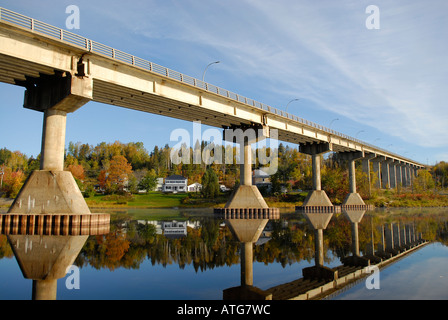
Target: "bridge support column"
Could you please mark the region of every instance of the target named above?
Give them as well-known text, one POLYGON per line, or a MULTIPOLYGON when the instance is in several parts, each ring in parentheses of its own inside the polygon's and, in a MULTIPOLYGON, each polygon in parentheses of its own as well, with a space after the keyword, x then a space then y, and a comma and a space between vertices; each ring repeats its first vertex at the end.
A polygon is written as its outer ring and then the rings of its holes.
MULTIPOLYGON (((224 138, 226 141, 239 143, 240 147, 240 159, 242 159, 242 163, 240 165, 240 185, 233 193, 225 205, 224 209, 251 209, 255 210, 266 209, 270 209, 266 203, 257 187, 257 186, 252 185, 252 151, 251 144, 266 138, 269 137, 269 130, 265 127, 257 127, 243 127, 232 129, 225 129, 224 134, 224 138)), ((215 212, 222 209, 217 208, 215 212)), ((275 208, 271 208, 272 210, 276 210, 275 208)))
POLYGON ((382 182, 381 173, 381 163, 386 160, 384 156, 377 156, 371 160, 373 166, 373 170, 375 175, 375 187, 379 189, 381 189, 381 180, 382 182))
POLYGON ((407 164, 406 167, 407 182, 407 186, 412 186, 412 182, 413 182, 411 169, 410 164, 407 164))
POLYGON ((391 187, 391 182, 390 165, 392 161, 393 160, 388 159, 388 160, 383 161, 381 165, 381 180, 382 188, 386 189, 390 189, 391 187))
POLYGON ((368 187, 369 197, 371 196, 371 183, 370 164, 370 160, 376 157, 376 155, 374 154, 366 154, 362 160, 362 171, 366 174, 367 174, 368 187))
POLYGON ((9 209, 7 213, 30 214, 38 214, 42 213, 51 214, 55 213, 74 214, 82 214, 91 213, 70 171, 64 171, 64 159, 66 124, 66 116, 68 112, 73 112, 92 98, 92 86, 91 79, 74 77, 69 74, 65 75, 47 76, 32 80, 24 84, 26 86, 24 107, 44 112, 40 170, 32 172, 9 209))
POLYGON ((57 279, 64 277, 68 267, 72 265, 90 234, 103 234, 108 232, 110 220, 108 215, 92 215, 71 173, 64 170, 64 157, 67 113, 74 111, 92 99, 92 80, 87 77, 79 77, 57 72, 54 76, 42 76, 38 78, 29 78, 21 84, 26 87, 24 107, 43 112, 43 122, 40 170, 33 171, 26 181, 7 213, 16 219, 19 225, 18 230, 9 230, 8 239, 25 278, 33 280, 32 298, 38 300, 56 300, 57 279))
POLYGON ((314 143, 312 144, 300 144, 299 151, 306 154, 311 155, 312 159, 313 181, 313 189, 308 195, 303 204, 303 206, 318 206, 322 207, 333 206, 330 200, 325 192, 321 187, 321 167, 320 169, 321 160, 320 155, 327 152, 331 151, 331 145, 328 143, 314 143))
POLYGON ((400 162, 395 165, 395 168, 397 176, 397 188, 403 186, 403 179, 402 166, 400 162))
POLYGON ((403 188, 408 186, 408 176, 406 166, 406 164, 401 164, 402 183, 403 188))
POLYGON ((348 160, 349 178, 349 189, 350 187, 349 193, 346 197, 343 203, 344 206, 351 205, 365 205, 365 204, 358 192, 357 194, 356 182, 355 160, 364 158, 364 152, 359 151, 357 152, 342 152, 337 155, 342 160, 348 160))
POLYGON ((390 183, 390 188, 394 189, 397 188, 397 170, 396 161, 391 161, 389 165, 390 183))
POLYGON ((65 145, 66 123, 66 112, 52 109, 48 109, 44 111, 42 142, 41 153, 41 163, 40 170, 59 171, 64 171, 64 155, 65 145))

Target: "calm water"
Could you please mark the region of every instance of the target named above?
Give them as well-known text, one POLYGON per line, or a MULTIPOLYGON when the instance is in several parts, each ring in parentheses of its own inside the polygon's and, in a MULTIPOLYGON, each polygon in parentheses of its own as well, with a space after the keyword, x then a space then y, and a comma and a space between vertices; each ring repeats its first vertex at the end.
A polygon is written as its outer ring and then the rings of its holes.
MULTIPOLYGON (((213 219, 212 210, 153 209, 143 210, 110 211, 112 220, 110 233, 103 236, 89 236, 85 241, 74 263, 79 269, 79 289, 68 289, 73 282, 74 273, 62 276, 57 281, 57 300, 86 299, 222 300, 223 290, 241 284, 240 243, 225 220, 213 219)), ((384 224, 394 222, 411 225, 427 239, 434 242, 418 250, 386 268, 380 271, 380 290, 367 290, 364 281, 332 297, 334 299, 448 299, 448 269, 447 226, 448 210, 425 209, 366 212, 358 226, 360 254, 366 253, 373 239, 375 248, 380 245, 379 231, 384 224)), ((314 265, 314 231, 302 215, 291 212, 283 212, 280 220, 269 221, 253 249, 253 285, 264 290, 302 277, 302 269, 314 265)), ((0 234, 0 300, 32 298, 32 280, 24 277, 25 273, 34 272, 44 264, 35 258, 28 258, 20 267, 6 236, 0 234), (34 267, 27 267, 28 260, 34 267)), ((333 215, 328 226, 324 231, 324 264, 329 267, 341 266, 341 258, 352 255, 351 223, 343 213, 333 215)), ((18 239, 11 240, 29 256, 40 248, 51 253, 52 244, 45 239, 22 236, 18 239)))

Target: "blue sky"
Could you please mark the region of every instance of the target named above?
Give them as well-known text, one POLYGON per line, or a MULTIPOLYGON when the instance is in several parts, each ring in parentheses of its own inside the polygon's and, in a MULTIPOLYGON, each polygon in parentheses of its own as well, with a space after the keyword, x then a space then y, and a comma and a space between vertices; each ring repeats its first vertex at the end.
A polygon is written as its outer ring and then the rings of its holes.
MULTIPOLYGON (((426 164, 448 160, 447 126, 448 122, 448 62, 446 56, 448 49, 448 20, 444 17, 448 11, 448 2, 444 0, 367 0, 272 1, 262 0, 213 0, 85 1, 16 0, 0 2, 0 6, 65 29, 67 5, 77 5, 80 10, 80 30, 70 30, 91 39, 200 79, 206 66, 213 61, 222 61, 208 68, 205 80, 218 86, 283 110, 291 99, 301 99, 288 105, 289 112, 333 129, 426 164), (367 29, 365 23, 369 16, 365 9, 372 4, 378 7, 380 15, 380 29, 367 29)), ((95 145, 101 142, 120 142, 142 141, 149 152, 157 145, 176 144, 170 140, 170 132, 177 128, 185 128, 192 132, 192 123, 97 103, 90 102, 68 116, 66 143, 78 141, 95 145)), ((24 89, 0 83, 0 147, 21 151, 30 156, 40 153, 42 125, 42 113, 22 108, 24 89)))

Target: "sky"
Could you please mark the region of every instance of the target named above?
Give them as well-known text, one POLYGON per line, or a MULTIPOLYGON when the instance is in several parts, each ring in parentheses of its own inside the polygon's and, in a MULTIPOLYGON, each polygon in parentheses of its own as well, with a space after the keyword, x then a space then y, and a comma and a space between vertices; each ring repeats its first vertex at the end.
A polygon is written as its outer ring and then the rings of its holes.
MULTIPOLYGON (((66 20, 71 15, 65 11, 70 4, 79 7, 79 29, 69 30, 85 37, 199 79, 210 62, 221 61, 208 67, 204 81, 239 94, 322 125, 424 164, 433 165, 440 161, 448 161, 448 62, 447 58, 448 46, 448 2, 444 0, 352 0, 275 0, 192 0, 100 1, 0 0, 0 6, 67 30, 66 20), (365 10, 375 4, 376 11, 365 10)), ((102 142, 143 142, 149 153, 156 146, 175 145, 178 141, 170 141, 170 133, 178 127, 193 131, 192 123, 94 102, 90 102, 67 116, 66 146, 70 142, 87 143, 94 146, 102 142)), ((29 156, 38 156, 41 147, 42 113, 22 108, 24 88, 0 83, 0 147, 20 151, 29 156)))

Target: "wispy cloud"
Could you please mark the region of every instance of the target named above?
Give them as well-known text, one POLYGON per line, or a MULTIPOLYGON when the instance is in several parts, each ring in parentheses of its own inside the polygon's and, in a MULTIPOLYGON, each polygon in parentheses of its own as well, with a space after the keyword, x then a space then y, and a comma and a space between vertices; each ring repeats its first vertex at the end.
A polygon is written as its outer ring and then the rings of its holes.
MULTIPOLYGON (((445 39, 448 23, 444 16, 448 8, 445 0, 420 1, 416 0, 374 1, 380 10, 381 30, 369 30, 365 29, 366 9, 370 1, 349 0, 345 1, 321 0, 318 5, 312 0, 298 1, 288 0, 270 1, 248 0, 230 0, 134 1, 130 4, 116 1, 90 1, 81 0, 72 2, 81 8, 81 34, 95 36, 95 40, 141 56, 199 78, 207 62, 220 59, 219 73, 208 72, 208 79, 219 79, 219 85, 276 107, 298 97, 319 107, 320 111, 327 110, 405 141, 422 146, 447 147, 448 99, 448 65, 446 58, 448 43, 445 39)), ((18 0, 16 6, 20 7, 22 0, 18 0)))

